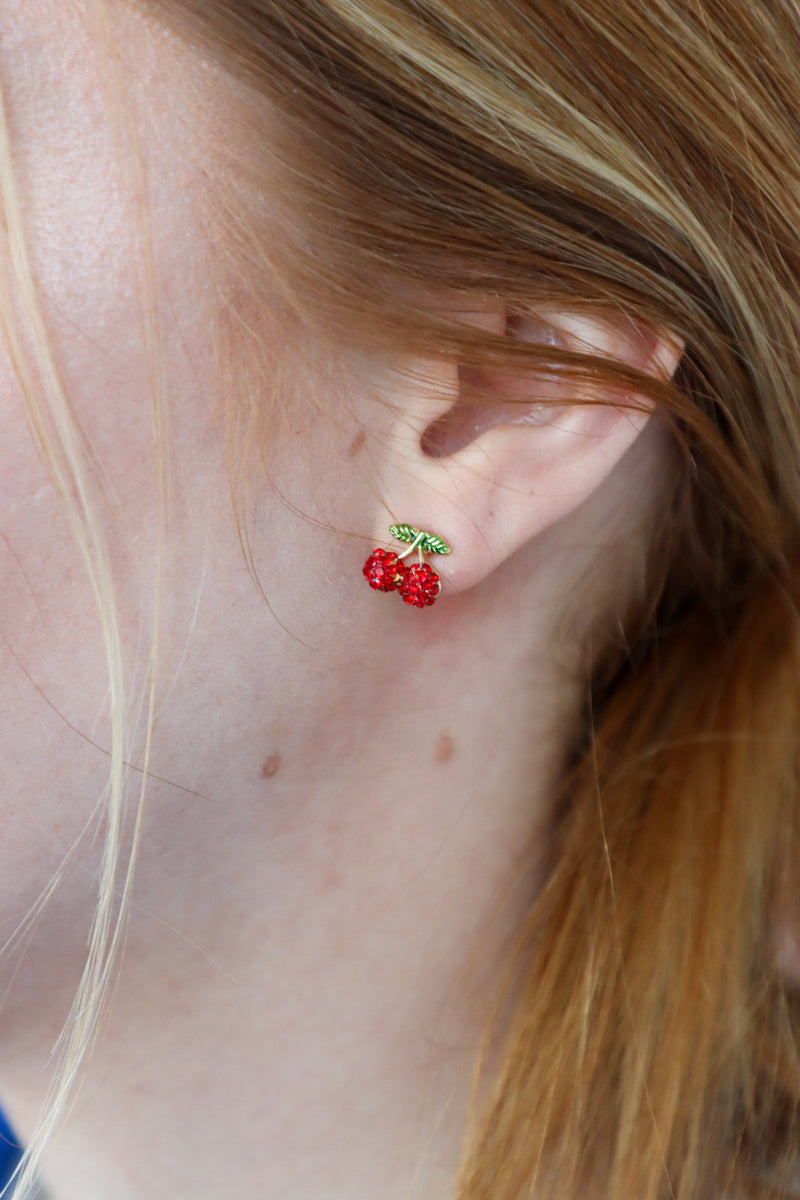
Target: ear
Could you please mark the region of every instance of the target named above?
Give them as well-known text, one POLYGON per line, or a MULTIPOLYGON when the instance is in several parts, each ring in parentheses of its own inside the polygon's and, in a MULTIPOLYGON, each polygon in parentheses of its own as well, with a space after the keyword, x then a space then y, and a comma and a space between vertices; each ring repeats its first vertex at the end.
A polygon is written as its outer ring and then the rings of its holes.
MULTIPOLYGON (((382 478, 387 509, 374 526, 375 544, 390 544, 388 525, 405 522, 446 539, 453 553, 432 563, 450 593, 478 584, 522 546, 589 500, 625 456, 649 419, 644 400, 637 411, 635 395, 603 394, 599 384, 570 384, 567 379, 513 375, 495 370, 459 369, 448 364, 422 364, 407 374, 395 392, 396 408, 383 459, 382 478), (566 403, 552 407, 560 397, 566 403)), ((538 320, 509 321, 501 305, 470 315, 470 321, 484 330, 617 360, 664 381, 672 377, 684 350, 683 343, 672 335, 621 315, 590 316, 539 310, 538 320)))

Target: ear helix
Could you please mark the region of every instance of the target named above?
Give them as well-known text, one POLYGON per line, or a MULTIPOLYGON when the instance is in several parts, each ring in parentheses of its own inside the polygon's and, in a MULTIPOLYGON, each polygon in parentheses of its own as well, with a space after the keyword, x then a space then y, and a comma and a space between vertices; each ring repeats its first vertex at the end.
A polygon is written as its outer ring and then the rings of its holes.
POLYGON ((451 547, 441 538, 406 524, 390 526, 391 537, 410 545, 402 554, 379 548, 374 550, 364 565, 363 574, 372 588, 383 592, 398 591, 406 604, 420 608, 432 606, 441 591, 441 580, 438 574, 424 562, 424 554, 442 555, 451 553, 451 547), (418 554, 418 564, 408 567, 403 560, 412 554, 415 549, 418 554))

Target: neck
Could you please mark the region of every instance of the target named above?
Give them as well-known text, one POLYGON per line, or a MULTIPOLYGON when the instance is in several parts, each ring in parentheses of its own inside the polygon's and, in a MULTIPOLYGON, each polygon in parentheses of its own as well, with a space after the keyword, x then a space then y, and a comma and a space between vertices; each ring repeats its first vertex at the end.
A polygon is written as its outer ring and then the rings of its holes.
MULTIPOLYGON (((48 1160, 47 1177, 55 1200, 183 1195, 198 1200, 225 1195, 274 1195, 286 1200, 395 1200, 446 1196, 460 1149, 474 1060, 514 933, 535 891, 554 787, 563 763, 563 712, 576 709, 572 685, 535 666, 520 684, 520 642, 504 604, 495 616, 477 595, 422 615, 420 643, 393 664, 390 689, 384 656, 373 653, 346 701, 321 677, 318 688, 331 691, 324 719, 266 736, 249 695, 221 720, 211 697, 199 723, 196 704, 202 681, 188 687, 186 720, 199 794, 186 795, 154 781, 122 974, 71 1120, 48 1160)), ((230 696, 242 695, 239 661, 213 670, 230 673, 230 696)), ((27 1090, 24 1056, 14 1069, 22 1114, 27 1090)), ((188 760, 170 770, 170 778, 187 778, 188 760)))

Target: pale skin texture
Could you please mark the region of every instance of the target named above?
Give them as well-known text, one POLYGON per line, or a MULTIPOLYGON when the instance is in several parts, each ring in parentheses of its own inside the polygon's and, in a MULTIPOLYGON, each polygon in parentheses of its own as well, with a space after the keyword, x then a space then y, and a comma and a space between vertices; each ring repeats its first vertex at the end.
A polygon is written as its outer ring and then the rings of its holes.
MULTIPOLYGON (((46 1178, 54 1200, 200 1200, 227 1195, 303 1200, 434 1200, 455 1163, 473 1055, 509 939, 537 884, 558 773, 576 721, 579 667, 575 648, 605 599, 586 584, 599 554, 624 592, 625 558, 666 454, 662 430, 616 412, 553 430, 498 421, 450 461, 425 460, 419 436, 443 406, 432 394, 378 381, 407 416, 398 421, 354 379, 324 389, 302 421, 276 432, 267 455, 289 505, 262 487, 253 549, 271 612, 243 563, 227 481, 212 351, 215 293, 199 210, 218 165, 213 138, 231 103, 222 75, 148 21, 109 6, 110 44, 91 4, 30 0, 3 5, 0 69, 35 279, 65 385, 104 475, 102 512, 115 568, 133 710, 151 631, 157 516, 149 370, 142 320, 142 211, 148 215, 168 415, 170 510, 158 712, 146 826, 123 970, 69 1123, 47 1159, 46 1178), (373 546, 387 543, 391 519, 421 522, 453 543, 437 607, 421 614, 367 588, 360 567, 373 546), (125 130, 136 129, 146 194, 143 206, 125 130)), ((0 354, 1 929, 9 932, 37 898, 91 817, 107 771, 106 673, 93 603, 46 474, 31 444, 16 376, 0 354)), ((86 837, 20 960, 1 970, 0 1097, 26 1134, 42 1101, 48 1056, 77 984, 94 903, 98 847, 86 837)), ((264 350, 307 392, 303 351, 265 321, 264 350)), ((638 361, 642 345, 625 329, 614 332, 610 348, 638 361)), ((680 350, 647 342, 664 372, 672 371, 680 350)), ((446 369, 428 364, 440 390, 453 386, 446 369)))

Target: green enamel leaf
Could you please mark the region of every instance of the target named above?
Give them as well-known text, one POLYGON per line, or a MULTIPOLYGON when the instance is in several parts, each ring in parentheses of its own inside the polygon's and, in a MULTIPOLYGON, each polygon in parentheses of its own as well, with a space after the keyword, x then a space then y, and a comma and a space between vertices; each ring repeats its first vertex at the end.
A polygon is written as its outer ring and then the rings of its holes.
POLYGON ((410 543, 414 541, 419 531, 413 527, 405 523, 400 525, 391 525, 390 532, 391 536, 403 542, 410 543))
POLYGON ((431 553, 439 555, 450 554, 451 548, 441 537, 426 534, 421 544, 422 553, 431 553))
POLYGON ((433 554, 442 555, 451 553, 451 548, 442 538, 427 533, 407 524, 392 525, 389 532, 396 539, 410 544, 416 542, 423 554, 433 554))

